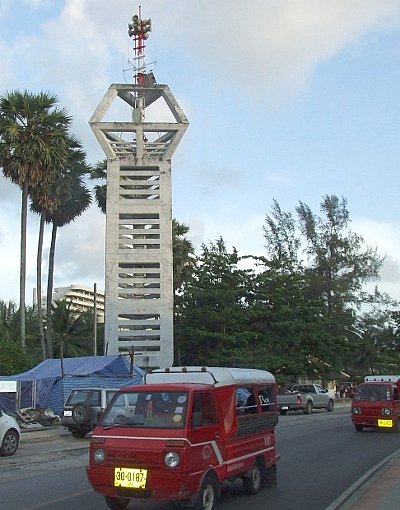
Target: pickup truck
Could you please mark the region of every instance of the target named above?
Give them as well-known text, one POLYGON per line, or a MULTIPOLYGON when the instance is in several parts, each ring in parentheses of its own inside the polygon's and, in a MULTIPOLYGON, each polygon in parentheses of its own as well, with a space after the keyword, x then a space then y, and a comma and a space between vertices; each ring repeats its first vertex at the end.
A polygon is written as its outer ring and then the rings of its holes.
POLYGON ((306 414, 310 414, 314 408, 317 409, 325 409, 329 412, 332 412, 334 408, 334 401, 326 389, 317 384, 296 384, 282 394, 278 394, 278 407, 281 415, 285 415, 289 411, 302 411, 306 414))

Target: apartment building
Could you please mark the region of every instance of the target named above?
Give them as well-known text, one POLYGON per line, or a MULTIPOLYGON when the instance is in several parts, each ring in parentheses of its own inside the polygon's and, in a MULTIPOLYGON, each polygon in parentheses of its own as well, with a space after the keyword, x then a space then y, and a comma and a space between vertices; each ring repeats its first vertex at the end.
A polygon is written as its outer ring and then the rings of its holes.
POLYGON ((96 296, 94 288, 87 287, 79 284, 77 285, 72 285, 65 287, 58 287, 53 290, 53 301, 58 300, 65 300, 71 303, 71 309, 80 312, 94 309, 96 300, 96 306, 98 322, 104 322, 104 309, 105 295, 103 290, 96 290, 96 296))

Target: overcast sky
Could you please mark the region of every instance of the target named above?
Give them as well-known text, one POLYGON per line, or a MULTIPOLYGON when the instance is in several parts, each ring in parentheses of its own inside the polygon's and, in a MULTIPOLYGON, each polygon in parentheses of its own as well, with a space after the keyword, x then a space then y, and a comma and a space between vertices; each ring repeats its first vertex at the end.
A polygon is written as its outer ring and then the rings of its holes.
MULTIPOLYGON (((275 198, 284 210, 293 212, 300 199, 317 212, 323 195, 334 194, 347 198, 353 230, 387 257, 378 286, 400 300, 400 203, 398 197, 400 178, 400 1, 394 0, 207 0, 142 0, 142 17, 152 19, 153 30, 146 44, 147 70, 153 70, 158 83, 168 84, 191 123, 172 161, 173 216, 190 227, 190 236, 196 247, 223 237, 229 249, 234 245, 241 254, 264 254, 263 223, 275 198)), ((85 146, 90 164, 105 157, 87 123, 110 84, 132 82, 129 60, 132 60, 132 43, 127 34, 127 25, 138 9, 138 0, 0 0, 0 95, 9 90, 49 91, 57 95, 61 105, 74 117, 73 130, 85 146)), ((80 284, 104 286, 104 218, 94 206, 78 220, 59 231, 56 255, 55 286, 80 284)), ((0 299, 19 301, 19 234, 20 190, 0 175, 0 299)), ((27 302, 31 302, 35 279, 35 266, 38 218, 29 216, 27 302)), ((49 241, 47 237, 45 255, 46 260, 49 241)))

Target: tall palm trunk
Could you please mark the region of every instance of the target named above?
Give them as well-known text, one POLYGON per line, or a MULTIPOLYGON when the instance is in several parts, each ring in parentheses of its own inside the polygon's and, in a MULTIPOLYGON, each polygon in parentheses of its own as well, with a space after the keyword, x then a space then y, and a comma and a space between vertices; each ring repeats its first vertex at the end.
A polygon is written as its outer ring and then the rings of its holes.
POLYGON ((21 215, 20 250, 20 339, 21 347, 24 351, 26 347, 25 339, 26 335, 26 325, 25 302, 26 278, 26 237, 27 215, 28 191, 28 182, 26 181, 23 186, 22 190, 21 207, 21 215))
POLYGON ((37 318, 39 327, 41 347, 42 351, 42 356, 43 360, 46 359, 46 344, 44 332, 43 316, 42 305, 42 287, 41 283, 42 275, 42 260, 43 242, 45 221, 47 213, 43 212, 40 217, 39 236, 38 240, 37 261, 37 273, 36 277, 37 281, 37 318))
POLYGON ((57 227, 55 223, 53 223, 51 241, 49 255, 48 279, 47 286, 47 296, 46 303, 47 323, 46 338, 47 348, 47 353, 49 358, 53 358, 54 356, 52 328, 52 316, 51 312, 52 306, 53 282, 54 276, 54 270, 55 250, 57 231, 57 227))

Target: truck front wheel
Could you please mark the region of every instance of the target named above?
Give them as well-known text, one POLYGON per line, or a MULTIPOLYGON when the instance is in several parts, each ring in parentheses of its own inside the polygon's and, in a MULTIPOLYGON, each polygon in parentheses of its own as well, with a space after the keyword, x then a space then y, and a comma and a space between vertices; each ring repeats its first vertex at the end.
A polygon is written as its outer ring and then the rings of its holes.
POLYGON ((363 430, 363 426, 357 424, 353 425, 355 426, 355 430, 358 432, 361 432, 363 430))
POLYGON ((204 480, 202 485, 196 502, 194 506, 194 510, 212 510, 215 508, 218 490, 216 481, 212 478, 214 477, 208 475, 204 480))

